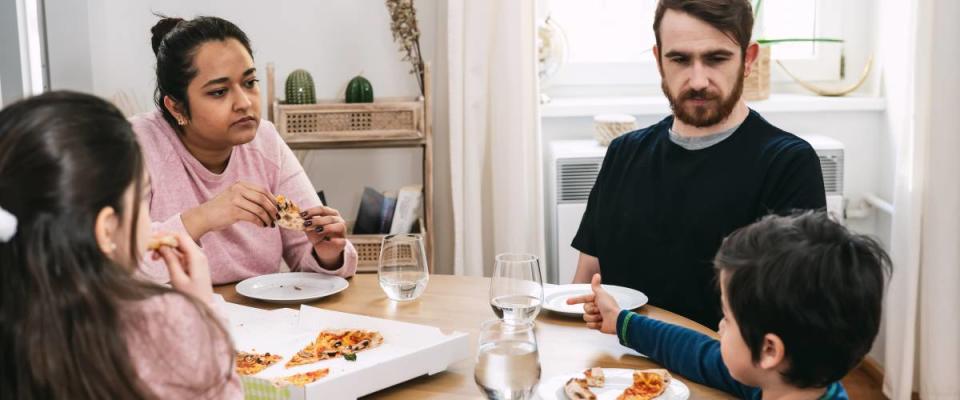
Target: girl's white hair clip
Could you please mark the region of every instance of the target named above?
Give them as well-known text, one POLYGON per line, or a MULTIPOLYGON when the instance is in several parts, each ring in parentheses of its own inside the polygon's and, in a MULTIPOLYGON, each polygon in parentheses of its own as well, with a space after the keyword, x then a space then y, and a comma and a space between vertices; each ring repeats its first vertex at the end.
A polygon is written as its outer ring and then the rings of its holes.
POLYGON ((0 208, 0 243, 10 241, 17 231, 17 218, 13 214, 2 208, 0 208))

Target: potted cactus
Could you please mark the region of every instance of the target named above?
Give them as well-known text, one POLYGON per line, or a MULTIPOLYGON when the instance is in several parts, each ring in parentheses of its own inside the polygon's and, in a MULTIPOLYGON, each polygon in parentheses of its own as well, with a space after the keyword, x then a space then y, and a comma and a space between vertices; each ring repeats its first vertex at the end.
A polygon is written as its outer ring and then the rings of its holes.
POLYGON ((298 69, 288 74, 285 85, 286 104, 316 104, 315 87, 314 82, 311 75, 306 71, 302 69, 298 69))

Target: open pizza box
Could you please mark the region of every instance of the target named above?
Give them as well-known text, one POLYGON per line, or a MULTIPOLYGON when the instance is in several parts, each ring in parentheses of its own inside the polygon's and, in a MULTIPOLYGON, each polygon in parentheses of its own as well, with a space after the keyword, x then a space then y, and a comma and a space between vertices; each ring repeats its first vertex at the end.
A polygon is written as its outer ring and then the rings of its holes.
POLYGON ((304 305, 298 311, 291 309, 262 310, 226 302, 224 310, 229 320, 229 328, 238 351, 268 352, 284 356, 281 361, 254 375, 242 377, 246 399, 288 399, 292 400, 329 399, 354 399, 423 375, 432 375, 446 370, 449 365, 469 357, 469 335, 461 332, 446 334, 433 327, 326 310, 304 305), (377 331, 383 336, 383 343, 377 347, 357 352, 355 362, 340 357, 311 364, 288 368, 284 365, 291 357, 314 339, 320 330, 359 329, 377 331), (273 379, 316 370, 321 368, 330 368, 327 376, 302 387, 288 384, 277 386, 273 379))

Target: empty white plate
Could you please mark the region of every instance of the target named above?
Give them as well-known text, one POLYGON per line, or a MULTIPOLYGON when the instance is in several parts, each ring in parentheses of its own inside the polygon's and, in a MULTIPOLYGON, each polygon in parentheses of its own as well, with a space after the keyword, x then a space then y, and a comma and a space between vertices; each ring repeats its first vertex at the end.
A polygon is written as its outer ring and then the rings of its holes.
MULTIPOLYGON (((559 313, 574 315, 583 315, 583 304, 570 305, 566 304, 566 300, 570 298, 592 293, 590 284, 567 284, 565 285, 544 285, 544 298, 542 308, 559 313)), ((621 309, 633 310, 642 306, 648 302, 647 296, 641 292, 636 290, 620 286, 612 285, 602 285, 603 288, 615 298, 621 309)))
MULTIPOLYGON (((616 399, 633 381, 633 369, 623 369, 603 368, 605 383, 602 388, 589 388, 596 395, 598 400, 616 399)), ((583 378, 582 370, 550 378, 540 383, 537 389, 537 395, 543 400, 567 400, 563 387, 570 378, 583 378)), ((690 390, 685 384, 674 377, 670 382, 663 394, 654 399, 660 400, 687 400, 690 396, 690 390)))
POLYGON ((285 303, 300 303, 325 297, 342 291, 348 287, 349 283, 341 277, 319 273, 305 272, 288 272, 263 275, 246 279, 237 284, 236 289, 238 293, 246 297, 270 302, 285 303))

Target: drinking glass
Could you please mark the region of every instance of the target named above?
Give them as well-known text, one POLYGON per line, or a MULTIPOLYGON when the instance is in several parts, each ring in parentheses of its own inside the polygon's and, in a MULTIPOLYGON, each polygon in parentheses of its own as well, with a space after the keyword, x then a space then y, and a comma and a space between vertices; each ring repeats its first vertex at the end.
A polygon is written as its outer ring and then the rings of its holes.
POLYGON ((396 301, 409 301, 418 298, 426 288, 429 278, 428 267, 425 255, 423 240, 422 236, 417 234, 397 234, 385 236, 382 241, 378 269, 378 275, 380 286, 389 298, 396 301))
POLYGON ((543 297, 543 289, 541 269, 538 257, 529 254, 505 253, 496 256, 496 262, 489 293, 490 304, 495 314, 507 324, 518 324, 532 322, 539 313, 543 297))
POLYGON ((475 370, 475 382, 488 399, 497 400, 522 400, 532 398, 536 387, 540 379, 541 371, 538 355, 538 348, 533 322, 514 323, 510 324, 500 320, 490 320, 482 323, 479 340, 479 347, 475 370))

